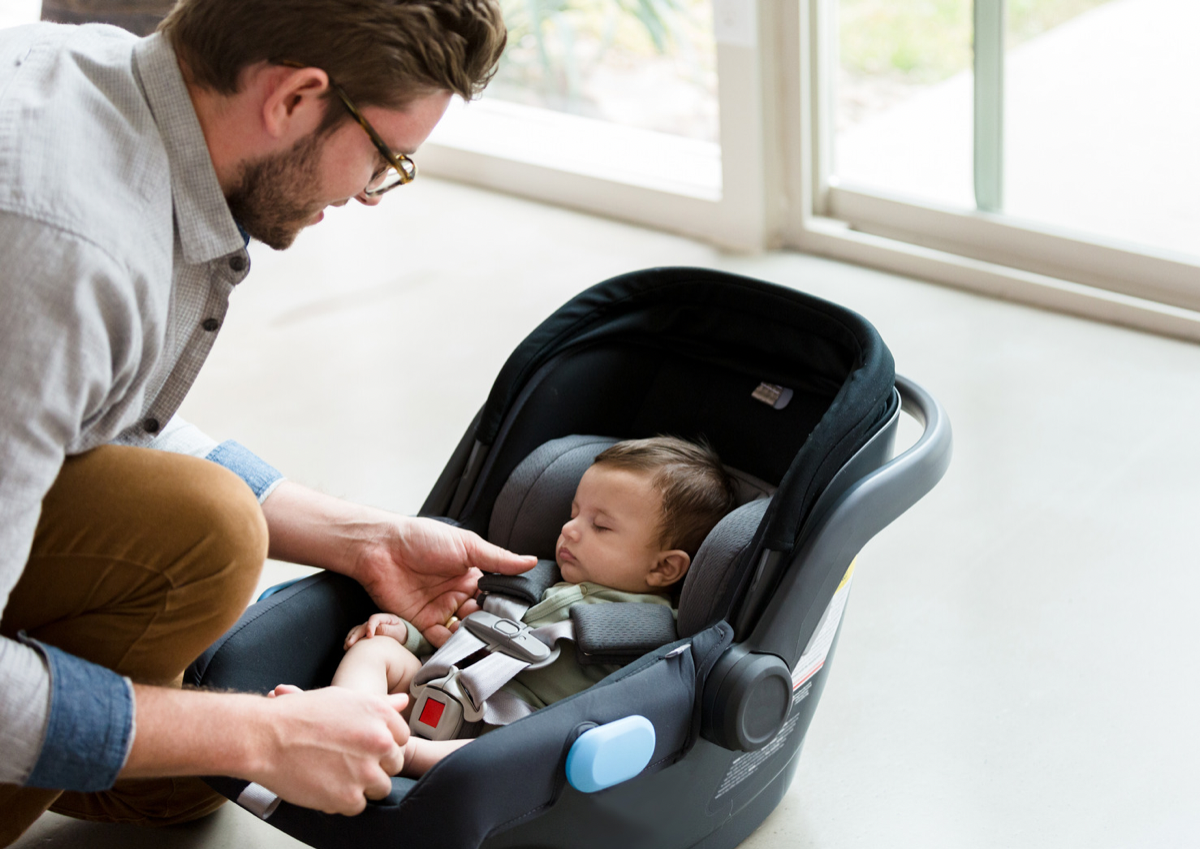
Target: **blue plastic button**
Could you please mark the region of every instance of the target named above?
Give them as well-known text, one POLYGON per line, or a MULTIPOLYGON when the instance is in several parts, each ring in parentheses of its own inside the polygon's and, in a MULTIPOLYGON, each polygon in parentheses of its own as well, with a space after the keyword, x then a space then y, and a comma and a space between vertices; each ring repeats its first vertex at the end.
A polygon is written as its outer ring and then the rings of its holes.
POLYGON ((628 780, 639 774, 649 763, 655 749, 656 735, 652 723, 643 716, 633 715, 591 729, 583 733, 572 745, 566 760, 566 775, 571 785, 579 791, 592 793, 628 780))

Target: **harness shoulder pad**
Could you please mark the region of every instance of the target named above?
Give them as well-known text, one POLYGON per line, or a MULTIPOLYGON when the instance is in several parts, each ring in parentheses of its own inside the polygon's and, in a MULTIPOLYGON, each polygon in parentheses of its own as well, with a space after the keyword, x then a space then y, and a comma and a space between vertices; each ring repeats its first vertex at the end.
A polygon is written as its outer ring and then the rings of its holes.
POLYGON ((675 619, 670 606, 651 603, 615 603, 587 605, 578 604, 571 607, 570 616, 575 628, 576 657, 580 664, 626 664, 647 653, 677 639, 675 619))
POLYGON ((480 592, 495 593, 513 598, 532 606, 538 604, 544 591, 562 579, 555 560, 539 560, 536 566, 524 573, 517 575, 486 574, 477 582, 480 592))

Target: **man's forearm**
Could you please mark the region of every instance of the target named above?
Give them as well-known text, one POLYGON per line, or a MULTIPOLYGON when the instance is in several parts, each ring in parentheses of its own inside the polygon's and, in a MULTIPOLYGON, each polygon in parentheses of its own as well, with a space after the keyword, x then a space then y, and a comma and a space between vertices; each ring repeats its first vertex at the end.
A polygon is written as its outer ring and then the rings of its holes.
POLYGON ((451 615, 461 612, 470 613, 480 571, 519 573, 534 567, 537 558, 519 556, 485 541, 475 533, 427 518, 412 518, 354 504, 318 493, 286 480, 262 503, 270 534, 269 557, 334 570, 359 581, 382 611, 397 614, 415 625, 434 646, 439 646, 451 635, 445 625, 451 615))
POLYGON ((387 696, 361 693, 341 688, 328 688, 271 699, 254 695, 186 691, 135 685, 136 731, 132 748, 120 778, 192 775, 225 775, 257 782, 290 802, 327 812, 351 815, 362 811, 368 798, 379 799, 391 791, 390 777, 400 771, 409 731, 399 712, 407 702, 407 695, 387 696))
POLYGON ((269 558, 327 569, 360 579, 361 555, 363 548, 374 544, 397 518, 385 511, 360 506, 310 489, 285 479, 261 505, 269 528, 269 558))
POLYGON ((126 763, 120 774, 120 778, 202 775, 223 775, 249 779, 261 772, 265 754, 273 743, 271 726, 265 719, 265 699, 254 695, 212 693, 135 685, 136 715, 136 734, 126 763))

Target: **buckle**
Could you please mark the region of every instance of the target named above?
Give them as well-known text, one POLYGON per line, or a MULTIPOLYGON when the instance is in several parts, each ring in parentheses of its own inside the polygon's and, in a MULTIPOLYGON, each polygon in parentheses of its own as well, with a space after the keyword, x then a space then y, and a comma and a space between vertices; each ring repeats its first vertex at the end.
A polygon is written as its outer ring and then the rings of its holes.
POLYGON ((431 740, 445 740, 470 736, 483 714, 483 706, 475 707, 468 693, 458 682, 459 669, 452 666, 445 676, 414 687, 410 690, 415 701, 409 722, 411 731, 421 737, 431 740))
POLYGON ((523 623, 480 610, 469 615, 462 623, 475 636, 484 642, 488 651, 498 650, 528 663, 532 666, 537 666, 551 659, 552 650, 530 633, 530 627, 523 623))

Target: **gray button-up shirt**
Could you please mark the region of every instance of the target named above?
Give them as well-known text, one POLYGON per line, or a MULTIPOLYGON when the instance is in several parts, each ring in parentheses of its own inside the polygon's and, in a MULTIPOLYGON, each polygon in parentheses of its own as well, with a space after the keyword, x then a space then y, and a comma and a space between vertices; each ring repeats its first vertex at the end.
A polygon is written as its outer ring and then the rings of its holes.
MULTIPOLYGON (((39 24, 0 31, 0 424, 0 612, 25 568, 43 497, 67 457, 109 442, 161 446, 166 431, 179 435, 178 421, 167 427, 206 358, 225 316, 230 294, 250 268, 244 240, 226 204, 170 43, 156 35, 140 40, 114 27, 39 24)), ((109 786, 123 764, 133 737, 132 690, 127 680, 58 650, 0 638, 0 781, 88 791, 109 786)), ((226 466, 254 466, 253 456, 223 443, 226 466)), ((261 497, 272 476, 258 468, 248 478, 261 497)), ((212 443, 194 434, 181 441, 202 456, 212 443)))

